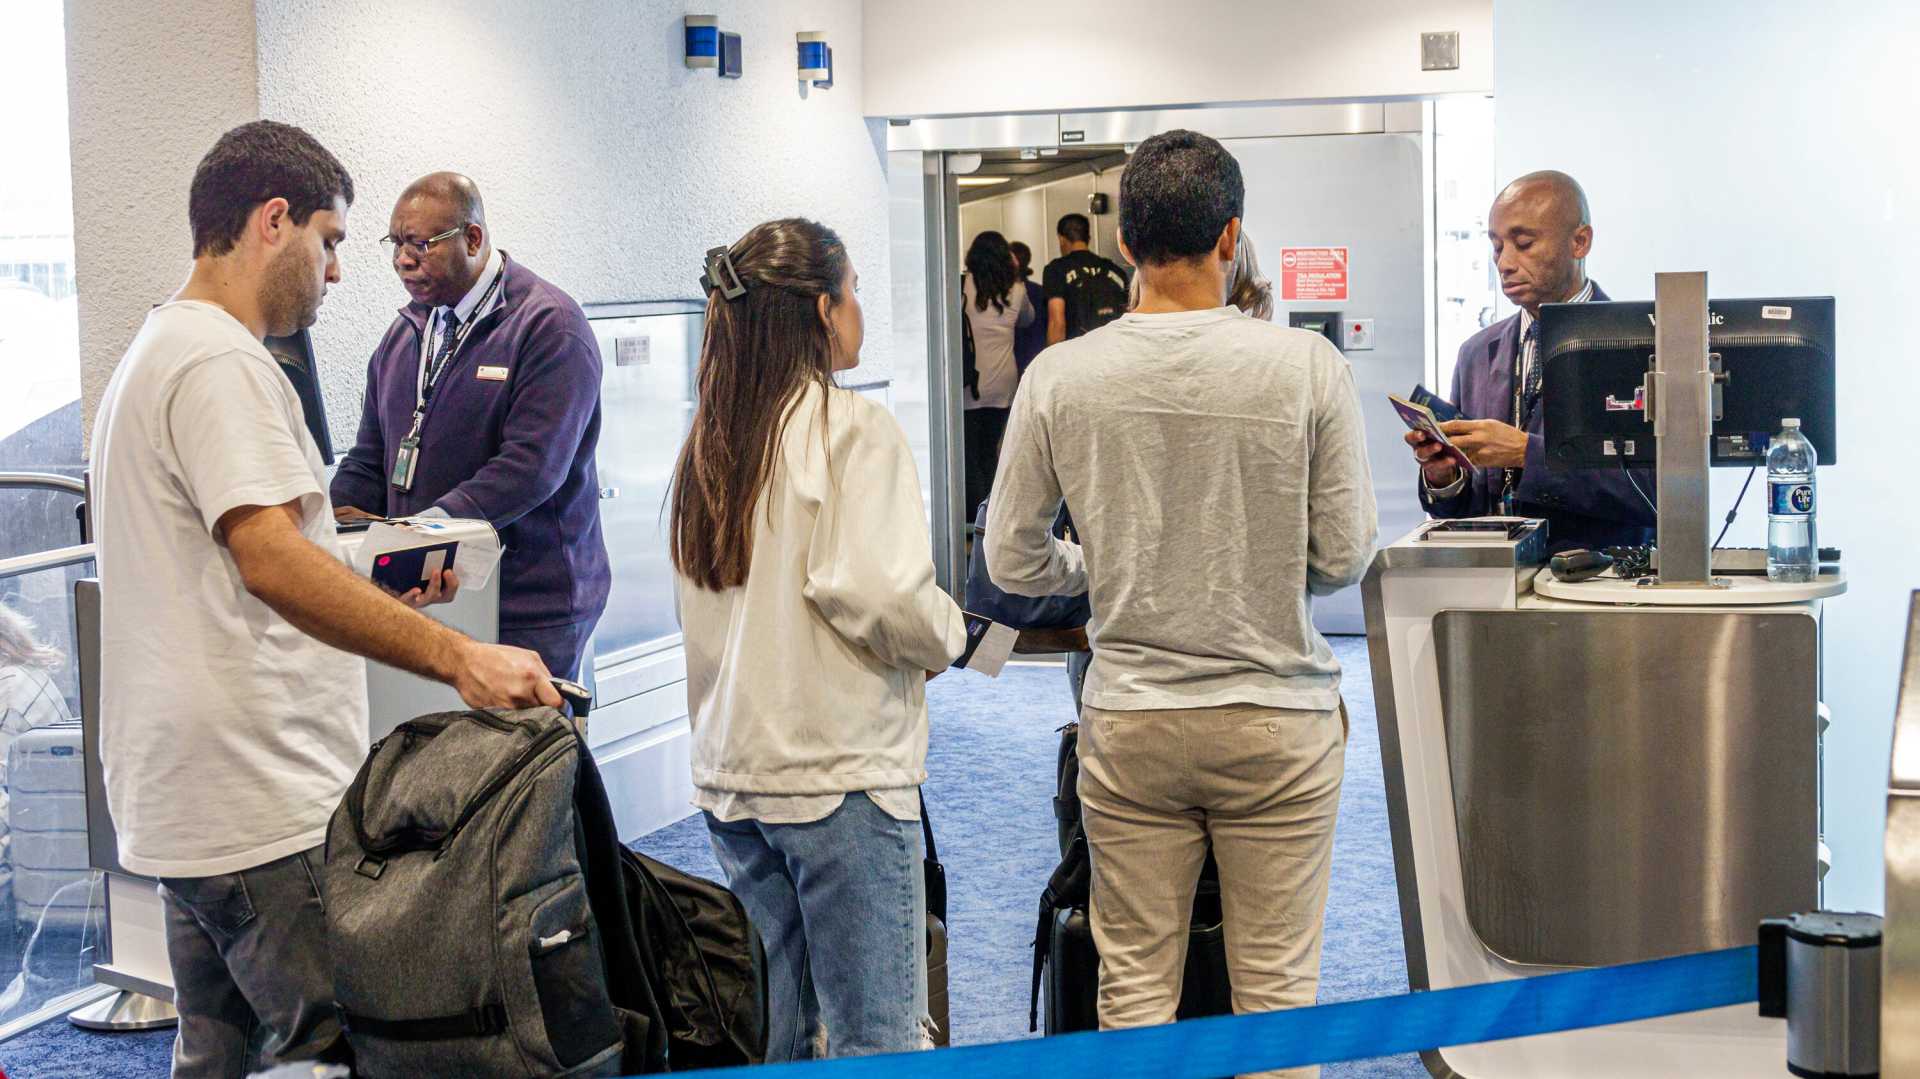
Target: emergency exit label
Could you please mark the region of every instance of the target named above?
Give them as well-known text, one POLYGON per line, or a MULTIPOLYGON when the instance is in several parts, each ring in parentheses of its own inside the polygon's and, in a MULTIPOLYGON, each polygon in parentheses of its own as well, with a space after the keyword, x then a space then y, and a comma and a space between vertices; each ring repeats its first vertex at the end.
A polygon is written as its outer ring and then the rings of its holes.
POLYGON ((1348 297, 1348 247, 1286 247, 1281 249, 1281 299, 1286 300, 1317 300, 1346 301, 1348 297))

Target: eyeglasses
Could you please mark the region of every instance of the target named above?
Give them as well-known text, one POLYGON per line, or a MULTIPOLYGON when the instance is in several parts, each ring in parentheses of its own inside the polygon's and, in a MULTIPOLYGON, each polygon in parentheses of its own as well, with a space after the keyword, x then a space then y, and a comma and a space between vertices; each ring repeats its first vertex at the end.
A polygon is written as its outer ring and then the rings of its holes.
POLYGON ((388 248, 391 257, 396 258, 404 251, 412 254, 415 259, 424 258, 431 245, 454 236, 462 232, 466 226, 458 225, 432 237, 418 241, 406 240, 389 235, 381 238, 379 242, 388 248))

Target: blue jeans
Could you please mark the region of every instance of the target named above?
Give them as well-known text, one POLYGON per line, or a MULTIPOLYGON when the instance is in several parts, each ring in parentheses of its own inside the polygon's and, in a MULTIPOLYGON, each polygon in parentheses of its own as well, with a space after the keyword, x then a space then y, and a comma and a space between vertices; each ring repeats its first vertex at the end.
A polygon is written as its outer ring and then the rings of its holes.
POLYGON ((928 1047, 925 892, 919 823, 894 820, 862 792, 854 792, 826 819, 802 824, 765 824, 751 820, 726 823, 705 814, 716 857, 767 949, 769 1024, 768 1063, 905 1051, 928 1047))

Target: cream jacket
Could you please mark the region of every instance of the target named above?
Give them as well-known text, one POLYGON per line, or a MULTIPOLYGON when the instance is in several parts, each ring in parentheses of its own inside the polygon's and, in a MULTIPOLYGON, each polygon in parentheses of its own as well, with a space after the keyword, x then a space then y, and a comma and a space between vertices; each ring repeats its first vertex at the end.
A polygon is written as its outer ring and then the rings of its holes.
POLYGON ((827 794, 915 786, 924 780, 928 731, 924 673, 945 668, 964 649, 965 631, 960 609, 935 583, 929 532, 914 461, 901 428, 884 408, 852 392, 811 387, 798 396, 778 448, 771 481, 754 516, 752 562, 746 584, 717 593, 678 578, 677 599, 685 640, 693 783, 702 790, 754 794, 827 794))

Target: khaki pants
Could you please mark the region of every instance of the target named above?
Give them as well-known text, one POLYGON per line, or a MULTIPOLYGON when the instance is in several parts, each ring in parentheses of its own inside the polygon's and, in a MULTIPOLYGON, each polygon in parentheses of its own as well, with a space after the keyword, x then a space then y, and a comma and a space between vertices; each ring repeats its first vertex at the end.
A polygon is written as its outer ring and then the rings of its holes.
MULTIPOLYGON (((1099 1009, 1101 1029, 1162 1024, 1175 1017, 1198 878, 1210 839, 1220 872, 1226 949, 1235 1013, 1263 1012, 1315 1003, 1330 856, 1344 762, 1345 710, 1316 711, 1232 706, 1174 711, 1109 711, 1085 708, 1079 742, 1079 792, 1092 863, 1091 922, 1101 959, 1099 1009)), ((1317 1067, 1268 1074, 1312 1078, 1317 1067)))

